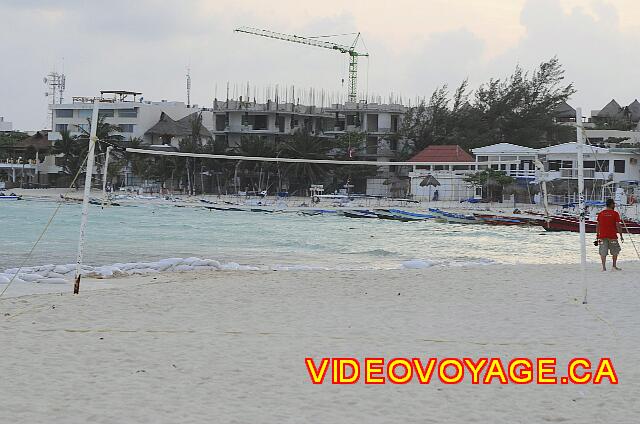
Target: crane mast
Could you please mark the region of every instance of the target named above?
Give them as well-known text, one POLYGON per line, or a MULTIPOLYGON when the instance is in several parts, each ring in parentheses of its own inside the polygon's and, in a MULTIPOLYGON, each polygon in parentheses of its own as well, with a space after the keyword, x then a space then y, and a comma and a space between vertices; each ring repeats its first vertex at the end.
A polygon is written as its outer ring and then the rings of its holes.
POLYGON ((285 41, 334 50, 344 54, 348 54, 350 58, 348 76, 348 98, 350 102, 357 102, 357 85, 358 57, 368 57, 369 53, 362 53, 355 50, 356 45, 360 36, 359 32, 351 46, 344 45, 306 37, 275 32, 267 30, 258 29, 247 27, 240 27, 235 29, 235 32, 239 32, 285 41))

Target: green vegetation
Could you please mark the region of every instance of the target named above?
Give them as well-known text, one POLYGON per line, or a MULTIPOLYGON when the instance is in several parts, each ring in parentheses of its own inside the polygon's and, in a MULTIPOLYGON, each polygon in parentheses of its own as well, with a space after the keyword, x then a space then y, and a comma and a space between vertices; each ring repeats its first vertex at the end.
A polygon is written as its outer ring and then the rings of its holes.
POLYGON ((404 137, 414 140, 416 152, 432 144, 457 144, 466 149, 484 146, 496 143, 505 142, 531 147, 568 141, 574 132, 570 127, 554 124, 553 113, 556 107, 576 92, 572 84, 563 85, 564 71, 557 58, 553 58, 541 64, 531 75, 518 67, 510 77, 502 79, 492 79, 482 85, 474 92, 469 92, 466 79, 455 91, 451 99, 446 85, 436 89, 428 102, 411 109, 405 118, 402 133, 404 137))
POLYGON ((505 172, 491 169, 487 169, 475 173, 465 178, 465 182, 482 187, 483 191, 483 199, 491 201, 500 201, 503 197, 504 187, 513 185, 516 181, 514 177, 507 176, 505 172))

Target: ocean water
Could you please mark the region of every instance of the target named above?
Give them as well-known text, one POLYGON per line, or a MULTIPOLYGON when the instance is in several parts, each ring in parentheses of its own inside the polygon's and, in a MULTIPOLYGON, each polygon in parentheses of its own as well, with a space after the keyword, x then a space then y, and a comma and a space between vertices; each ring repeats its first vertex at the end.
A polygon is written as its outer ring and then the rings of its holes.
MULTIPOLYGON (((339 216, 301 216, 294 213, 272 213, 210 211, 204 208, 180 208, 169 205, 142 205, 104 208, 91 205, 84 262, 94 266, 107 265, 119 262, 153 261, 173 257, 198 257, 268 269, 392 269, 405 267, 510 264, 578 263, 579 259, 578 235, 574 233, 549 233, 538 227, 496 227, 484 225, 463 225, 439 223, 434 221, 404 222, 373 219, 355 219, 339 216)), ((0 271, 20 265, 57 206, 55 201, 0 202, 0 271)), ((74 263, 76 258, 81 206, 76 204, 63 204, 47 232, 27 262, 27 266, 74 263)), ((589 243, 588 260, 597 260, 597 250, 589 243)), ((622 260, 631 253, 623 249, 622 260)))

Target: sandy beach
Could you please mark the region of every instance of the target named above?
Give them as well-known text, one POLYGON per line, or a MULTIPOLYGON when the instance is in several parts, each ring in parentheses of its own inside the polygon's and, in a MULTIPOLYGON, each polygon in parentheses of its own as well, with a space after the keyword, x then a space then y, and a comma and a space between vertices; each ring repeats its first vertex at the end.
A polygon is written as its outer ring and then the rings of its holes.
POLYGON ((593 264, 588 271, 589 305, 583 305, 578 266, 490 266, 374 272, 186 272, 116 279, 118 287, 89 291, 93 281, 85 279, 82 294, 40 294, 0 300, 0 344, 2 348, 2 422, 188 423, 213 422, 262 423, 338 422, 357 423, 411 422, 460 423, 566 422, 570 423, 633 422, 640 413, 639 333, 637 263, 627 263, 623 272, 600 273, 593 264), (473 385, 467 381, 457 385, 411 383, 407 385, 312 385, 304 363, 304 357, 328 357, 499 357, 503 358, 553 356, 561 362, 572 357, 612 358, 620 384, 582 385, 473 385))

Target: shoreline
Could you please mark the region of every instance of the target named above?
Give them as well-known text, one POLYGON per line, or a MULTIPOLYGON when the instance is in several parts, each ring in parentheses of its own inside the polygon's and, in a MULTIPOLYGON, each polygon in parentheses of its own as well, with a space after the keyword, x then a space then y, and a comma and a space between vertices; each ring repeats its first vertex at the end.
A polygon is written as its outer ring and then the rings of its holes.
POLYGON ((123 279, 123 285, 107 290, 85 290, 77 296, 66 294, 35 295, 1 300, 0 333, 4 362, 0 389, 5 395, 4 417, 9 421, 120 422, 180 422, 188 416, 194 421, 214 417, 221 422, 387 422, 390 415, 401 422, 513 422, 526 405, 530 421, 623 422, 640 413, 637 395, 640 391, 640 319, 636 312, 640 289, 634 277, 640 269, 636 263, 621 272, 596 273, 590 266, 587 276, 590 304, 581 305, 582 285, 575 280, 580 266, 508 266, 368 272, 213 272, 162 274, 123 279), (451 387, 435 382, 430 385, 340 386, 311 384, 304 363, 304 357, 482 357, 555 356, 560 362, 574 356, 611 357, 620 380, 620 385, 519 386, 494 384, 480 387, 465 383, 451 387))

